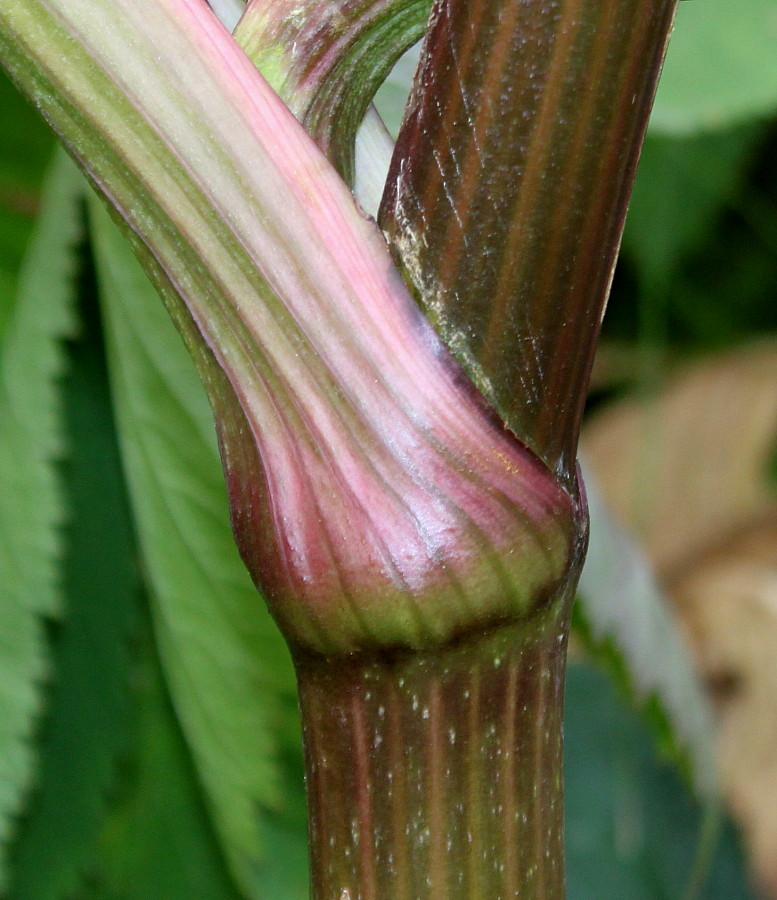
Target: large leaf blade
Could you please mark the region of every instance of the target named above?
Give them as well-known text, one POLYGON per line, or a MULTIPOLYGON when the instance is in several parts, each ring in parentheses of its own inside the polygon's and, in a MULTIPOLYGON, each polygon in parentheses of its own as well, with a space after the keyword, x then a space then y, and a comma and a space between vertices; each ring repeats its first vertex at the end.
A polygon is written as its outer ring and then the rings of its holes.
POLYGON ((644 723, 624 701, 613 684, 592 666, 571 663, 567 677, 565 727, 565 783, 568 895, 577 900, 754 900, 745 862, 733 828, 725 822, 724 812, 694 798, 674 767, 657 752, 644 723))
POLYGON ((41 686, 47 672, 45 640, 42 618, 55 615, 61 606, 57 567, 62 548, 58 531, 64 516, 63 500, 53 464, 62 451, 62 418, 58 407, 57 382, 63 367, 63 355, 58 343, 74 329, 72 308, 77 244, 81 230, 80 201, 83 182, 74 166, 62 155, 57 158, 47 180, 41 217, 23 265, 16 302, 7 318, 0 352, 0 524, 0 614, 3 624, 0 653, 0 880, 4 874, 4 848, 10 837, 11 823, 31 782, 34 760, 31 738, 41 707, 41 686))
POLYGON ((65 616, 51 638, 51 656, 57 677, 49 693, 49 707, 40 738, 40 776, 14 846, 10 900, 59 900, 70 897, 88 863, 127 736, 130 640, 136 628, 140 581, 113 426, 92 285, 82 280, 82 332, 70 349, 68 375, 63 385, 68 441, 74 448, 62 475, 70 513, 65 534, 62 576, 65 616))
POLYGON ((288 651, 238 556, 231 532, 211 413, 193 365, 154 291, 123 239, 98 203, 91 211, 101 281, 120 434, 143 555, 154 596, 156 633, 172 696, 214 813, 216 824, 235 871, 247 892, 266 863, 268 847, 262 837, 266 813, 283 808, 278 755, 297 746, 294 680, 288 651))
POLYGON ((114 805, 104 823, 98 844, 98 852, 87 882, 89 886, 77 895, 78 900, 161 900, 189 900, 201 897, 211 900, 238 900, 239 894, 230 878, 213 831, 196 773, 168 697, 146 622, 136 662, 134 704, 132 720, 133 746, 124 780, 114 805))

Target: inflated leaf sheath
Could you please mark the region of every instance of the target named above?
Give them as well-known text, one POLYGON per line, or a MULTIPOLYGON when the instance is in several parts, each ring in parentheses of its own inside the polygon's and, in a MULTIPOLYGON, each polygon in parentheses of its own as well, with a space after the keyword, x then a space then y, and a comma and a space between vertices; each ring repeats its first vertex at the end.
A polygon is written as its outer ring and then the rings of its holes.
POLYGON ((516 619, 555 592, 579 557, 583 516, 576 496, 563 490, 549 471, 495 419, 418 311, 393 266, 380 231, 360 214, 346 185, 207 7, 195 0, 34 0, 0 8, 0 50, 13 76, 44 113, 124 222, 202 371, 216 412, 237 540, 253 578, 264 588, 275 615, 292 644, 331 653, 373 646, 431 646, 476 627, 516 619))

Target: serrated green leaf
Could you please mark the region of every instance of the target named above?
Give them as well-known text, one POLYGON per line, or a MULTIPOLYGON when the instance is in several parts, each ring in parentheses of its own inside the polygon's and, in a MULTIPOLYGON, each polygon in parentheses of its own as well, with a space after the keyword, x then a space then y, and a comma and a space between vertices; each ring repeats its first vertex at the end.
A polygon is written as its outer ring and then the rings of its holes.
POLYGON ((214 820, 234 872, 246 893, 259 897, 281 897, 256 890, 257 871, 274 866, 273 849, 262 830, 272 827, 268 816, 282 811, 286 798, 281 786, 280 752, 299 753, 293 670, 286 647, 239 559, 230 530, 225 491, 211 415, 197 373, 156 294, 123 239, 97 201, 91 209, 120 434, 143 555, 154 597, 155 630, 173 701, 213 811, 214 820))
POLYGON ((611 516, 597 490, 592 475, 586 473, 585 480, 590 513, 591 531, 588 554, 580 582, 576 629, 583 642, 616 678, 633 700, 661 730, 658 736, 667 751, 673 753, 684 767, 689 768, 692 779, 701 796, 711 798, 717 795, 717 774, 714 753, 714 728, 711 710, 692 667, 689 654, 646 561, 624 530, 611 516))
POLYGON ((677 134, 724 127, 748 118, 772 115, 777 109, 777 5, 771 0, 751 0, 745 6, 738 0, 703 0, 703 2, 684 2, 679 5, 676 22, 651 121, 652 129, 677 134))
POLYGON ((182 736, 163 683, 162 675, 147 631, 142 642, 135 674, 135 700, 132 721, 134 736, 133 751, 128 757, 123 787, 102 829, 98 859, 85 887, 77 894, 78 899, 123 900, 239 900, 239 894, 231 881, 212 828, 190 756, 182 736))
POLYGON ((69 355, 69 373, 63 387, 68 439, 74 450, 62 474, 70 512, 65 538, 63 579, 65 617, 52 638, 52 662, 57 676, 50 693, 49 711, 42 730, 40 776, 13 850, 10 900, 58 900, 71 897, 93 848, 120 751, 124 749, 128 708, 128 668, 129 640, 136 622, 140 583, 114 431, 93 288, 84 285, 88 327, 69 355))
POLYGON ((61 546, 57 530, 63 520, 63 503, 53 464, 62 451, 62 425, 58 402, 57 380, 63 369, 63 354, 58 342, 73 331, 73 303, 76 247, 81 231, 81 176, 62 153, 56 159, 45 184, 42 214, 21 271, 17 298, 7 320, 0 351, 0 581, 0 880, 5 874, 5 849, 11 835, 11 824, 30 785, 34 761, 32 737, 42 700, 42 683, 46 675, 45 644, 42 617, 55 615, 61 605, 57 569, 61 546))

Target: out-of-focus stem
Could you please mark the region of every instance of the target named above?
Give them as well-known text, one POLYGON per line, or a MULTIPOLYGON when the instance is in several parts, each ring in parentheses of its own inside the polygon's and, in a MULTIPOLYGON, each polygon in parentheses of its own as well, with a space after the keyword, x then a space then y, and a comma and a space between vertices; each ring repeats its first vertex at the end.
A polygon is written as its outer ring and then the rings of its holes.
POLYGON ((348 660, 306 656, 296 658, 305 738, 314 900, 560 900, 564 897, 563 806, 561 770, 563 685, 568 603, 563 600, 523 625, 476 633, 443 651, 362 656, 348 660))

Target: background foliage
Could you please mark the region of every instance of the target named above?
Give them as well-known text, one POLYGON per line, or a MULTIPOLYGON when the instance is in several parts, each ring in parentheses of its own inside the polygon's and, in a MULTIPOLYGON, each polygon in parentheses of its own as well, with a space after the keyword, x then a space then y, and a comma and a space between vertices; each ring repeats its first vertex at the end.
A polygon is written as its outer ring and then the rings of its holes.
MULTIPOLYGON (((6 900, 302 899, 307 894, 302 769, 292 672, 285 648, 244 573, 231 542, 210 416, 192 367, 155 297, 108 220, 55 149, 46 128, 3 79, 0 100, 5 128, 0 150, 0 705, 0 878, 6 900)), ((742 418, 762 383, 750 371, 735 402, 739 420, 719 401, 720 382, 732 384, 730 359, 758 342, 759 372, 774 373, 777 281, 777 171, 777 12, 769 0, 753 2, 745 15, 732 0, 684 3, 633 200, 594 381, 588 448, 596 483, 641 537, 663 588, 687 601, 677 607, 724 725, 742 669, 712 652, 707 618, 687 597, 697 564, 732 533, 773 521, 777 413, 765 390, 753 416, 742 418), (668 558, 659 541, 668 513, 656 514, 656 468, 668 459, 676 470, 674 548, 685 547, 683 558, 668 558), (711 374, 684 407, 676 399, 677 377, 701 360, 711 374), (709 473, 698 496, 716 495, 713 513, 681 505, 701 473, 709 473)), ((696 717, 690 677, 671 638, 674 612, 655 625, 659 588, 642 553, 632 546, 586 578, 569 676, 566 724, 569 900, 752 897, 739 837, 726 809, 696 798, 665 747, 683 743, 692 768, 702 750, 677 732, 696 717), (637 598, 633 587, 639 566, 649 585, 637 598)), ((744 763, 723 760, 724 796, 742 824, 760 884, 769 890, 770 874, 758 853, 769 831, 736 785, 744 763)), ((382 102, 398 114, 403 88, 388 85, 382 102)), ((754 683, 767 692, 769 671, 758 671, 754 683)))

